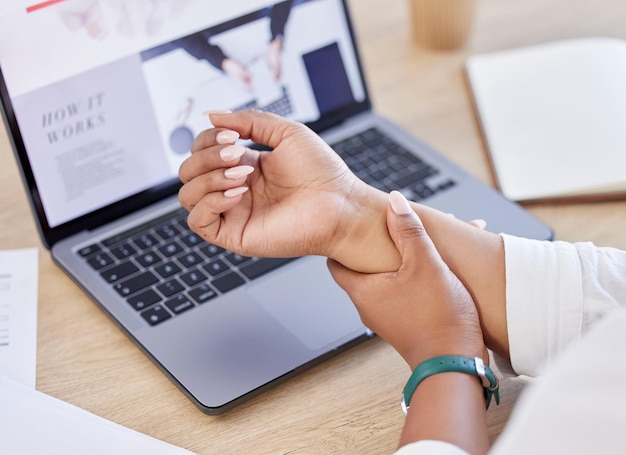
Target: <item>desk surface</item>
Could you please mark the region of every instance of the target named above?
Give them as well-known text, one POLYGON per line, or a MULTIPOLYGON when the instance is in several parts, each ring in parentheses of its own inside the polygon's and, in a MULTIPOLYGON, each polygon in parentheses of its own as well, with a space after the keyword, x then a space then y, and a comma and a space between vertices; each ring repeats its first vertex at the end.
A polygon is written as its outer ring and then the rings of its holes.
MULTIPOLYGON (((397 354, 380 339, 369 340, 220 417, 211 417, 200 413, 106 316, 54 264, 40 243, 6 137, 4 128, 0 132, 0 176, 3 190, 0 194, 0 248, 40 247, 40 261, 37 389, 116 422, 200 454, 229 453, 346 453, 373 454, 390 453, 395 449, 403 419, 398 407, 399 395, 410 371, 397 354)), ((470 44, 462 51, 440 53, 422 49, 412 44, 405 1, 350 0, 366 73, 375 107, 487 183, 493 182, 462 70, 467 55, 571 37, 600 35, 626 38, 626 3, 622 0, 480 0, 476 24, 470 44)), ((530 211, 554 228, 556 239, 571 241, 587 240, 626 249, 626 202, 528 206, 530 211)), ((506 422, 511 408, 520 391, 520 385, 504 380, 501 406, 489 410, 490 434, 494 440, 506 422)))

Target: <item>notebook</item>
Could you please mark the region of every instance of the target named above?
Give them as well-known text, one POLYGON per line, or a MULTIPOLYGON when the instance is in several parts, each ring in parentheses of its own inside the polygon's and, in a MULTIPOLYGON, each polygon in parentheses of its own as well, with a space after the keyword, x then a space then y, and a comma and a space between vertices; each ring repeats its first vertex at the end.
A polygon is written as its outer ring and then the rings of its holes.
POLYGON ((587 37, 567 39, 472 56, 466 62, 466 74, 499 189, 508 198, 519 202, 572 201, 616 199, 626 199, 626 131, 623 126, 626 119, 626 92, 623 81, 626 76, 626 41, 614 38, 587 37))
POLYGON ((56 263, 76 282, 203 413, 220 414, 345 349, 371 337, 345 293, 333 281, 322 257, 288 259, 243 257, 206 243, 186 228, 186 213, 177 203, 178 169, 194 136, 210 125, 201 112, 210 109, 232 109, 256 102, 259 109, 287 108, 284 115, 308 124, 341 153, 358 175, 384 190, 399 189, 410 197, 465 219, 486 218, 489 229, 540 239, 552 237, 549 228, 372 110, 345 1, 319 0, 273 3, 264 1, 226 2, 199 0, 156 2, 149 9, 135 9, 136 2, 82 2, 67 0, 25 4, 14 2, 0 6, 0 44, 1 92, 4 115, 41 236, 56 263), (220 70, 225 57, 251 67, 264 56, 271 39, 283 40, 281 80, 263 83, 272 93, 260 96, 258 88, 220 70))

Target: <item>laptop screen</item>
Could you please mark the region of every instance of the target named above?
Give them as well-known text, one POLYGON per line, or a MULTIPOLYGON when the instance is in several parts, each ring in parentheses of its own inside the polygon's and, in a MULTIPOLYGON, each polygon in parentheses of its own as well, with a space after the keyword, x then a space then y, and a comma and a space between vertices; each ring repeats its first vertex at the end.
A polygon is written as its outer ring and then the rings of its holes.
POLYGON ((194 136, 211 125, 203 112, 208 110, 253 108, 270 111, 315 126, 369 105, 343 0, 296 0, 277 3, 257 0, 229 2, 210 0, 4 0, 0 6, 0 90, 6 119, 46 244, 50 244, 64 234, 87 227, 111 214, 125 213, 121 207, 137 208, 178 189, 177 168, 186 157, 194 136))

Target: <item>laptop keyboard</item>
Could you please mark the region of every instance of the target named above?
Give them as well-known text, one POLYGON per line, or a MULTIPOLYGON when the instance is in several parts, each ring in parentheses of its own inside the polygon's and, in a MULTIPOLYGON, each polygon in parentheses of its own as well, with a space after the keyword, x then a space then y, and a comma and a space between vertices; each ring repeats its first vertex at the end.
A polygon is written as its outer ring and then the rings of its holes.
MULTIPOLYGON (((206 242, 190 230, 186 222, 187 211, 181 208, 150 222, 83 248, 77 252, 148 324, 154 326, 205 303, 293 260, 292 258, 263 258, 242 256, 206 242)), ((386 192, 396 189, 409 192, 414 200, 423 199, 453 186, 455 181, 443 178, 436 186, 426 184, 424 180, 440 173, 436 170, 373 128, 333 146, 356 174, 366 182, 386 192)))
POLYGON ((186 222, 187 211, 181 208, 158 219, 79 250, 78 254, 84 258, 117 293, 151 325, 156 325, 174 316, 187 311, 293 260, 285 258, 259 258, 242 256, 206 242, 190 230, 186 222))
POLYGON ((396 190, 402 191, 406 197, 417 202, 454 186, 455 182, 452 178, 446 177, 436 168, 391 139, 377 128, 371 128, 333 145, 334 150, 339 154, 358 177, 367 183, 385 192, 396 190))

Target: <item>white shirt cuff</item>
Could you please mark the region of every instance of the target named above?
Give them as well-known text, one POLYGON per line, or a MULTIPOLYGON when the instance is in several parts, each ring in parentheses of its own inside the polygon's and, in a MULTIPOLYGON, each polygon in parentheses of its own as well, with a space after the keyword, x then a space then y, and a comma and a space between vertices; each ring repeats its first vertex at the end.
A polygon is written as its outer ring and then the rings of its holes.
POLYGON ((580 338, 582 329, 583 307, 583 295, 580 263, 576 248, 573 244, 558 241, 554 242, 524 239, 503 234, 506 270, 506 306, 511 365, 517 374, 535 377, 542 374, 546 365, 552 363, 554 357, 570 342, 580 338))

